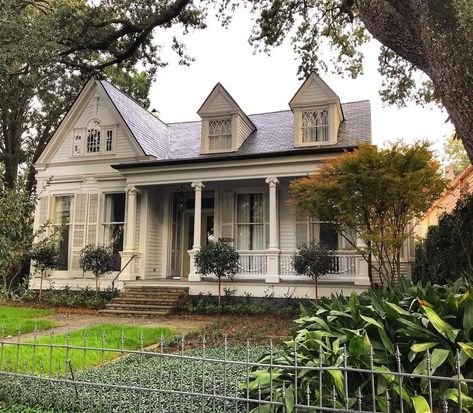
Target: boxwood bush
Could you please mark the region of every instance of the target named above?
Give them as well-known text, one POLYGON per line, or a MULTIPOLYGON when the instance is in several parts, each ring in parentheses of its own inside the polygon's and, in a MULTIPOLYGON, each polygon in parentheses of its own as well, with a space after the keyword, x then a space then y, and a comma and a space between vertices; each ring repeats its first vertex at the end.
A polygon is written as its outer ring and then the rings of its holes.
MULTIPOLYGON (((448 377, 455 377, 457 373, 457 353, 464 378, 473 378, 473 287, 461 280, 448 286, 416 285, 404 279, 391 290, 381 289, 369 291, 359 296, 354 294, 349 297, 335 296, 320 299, 318 305, 304 309, 302 316, 296 321, 298 328, 292 338, 273 358, 272 362, 284 365, 294 365, 295 353, 298 366, 318 366, 320 353, 324 366, 340 366, 343 362, 343 354, 345 345, 348 353, 347 365, 357 368, 369 369, 371 348, 373 352, 375 371, 398 372, 398 360, 403 372, 427 375, 427 350, 429 354, 432 374, 448 377)), ((318 405, 320 401, 318 373, 299 373, 298 388, 294 389, 289 383, 294 383, 293 369, 273 371, 273 397, 286 402, 286 411, 291 413, 296 391, 299 400, 306 400, 309 388, 313 405, 318 405), (286 392, 281 390, 286 385, 286 392)), ((427 406, 427 380, 409 378, 404 380, 403 398, 405 402, 405 412, 428 412, 419 406, 427 406)), ((380 411, 388 411, 385 401, 386 389, 391 393, 391 411, 399 411, 400 382, 393 375, 385 374, 378 379, 375 394, 380 411)), ((342 371, 325 371, 323 393, 324 405, 329 406, 333 405, 332 390, 336 389, 339 408, 343 408, 344 392, 344 379, 342 371)), ((356 396, 360 388, 366 403, 371 402, 370 374, 348 373, 350 404, 353 409, 358 409, 356 396)), ((455 382, 432 381, 433 399, 436 406, 442 406, 442 400, 447 399, 451 406, 457 406, 458 388, 455 382)), ((255 370, 249 387, 255 397, 260 386, 264 397, 269 398, 270 389, 269 370, 255 370)), ((465 385, 462 390, 463 409, 469 412, 473 411, 473 389, 465 385)), ((270 355, 265 355, 259 362, 270 363, 270 355)))

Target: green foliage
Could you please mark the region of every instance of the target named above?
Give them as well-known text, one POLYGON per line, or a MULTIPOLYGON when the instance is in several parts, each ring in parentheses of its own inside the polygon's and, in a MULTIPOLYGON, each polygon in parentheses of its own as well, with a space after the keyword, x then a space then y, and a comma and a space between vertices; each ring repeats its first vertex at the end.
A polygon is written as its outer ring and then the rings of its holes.
POLYGON ((462 142, 459 138, 453 135, 444 142, 444 149, 446 156, 446 161, 453 167, 453 171, 455 175, 459 175, 467 166, 471 164, 462 142))
POLYGON ((116 291, 111 292, 111 289, 106 289, 95 292, 87 287, 80 290, 72 290, 67 287, 60 289, 49 289, 43 290, 42 296, 40 301, 38 292, 29 289, 18 297, 19 302, 31 304, 41 304, 41 306, 62 307, 97 309, 104 309, 107 303, 116 295, 116 291))
POLYGON ((79 266, 85 272, 89 271, 94 274, 96 283, 96 294, 98 294, 99 287, 98 282, 98 277, 111 273, 114 269, 114 261, 112 248, 102 245, 98 245, 88 244, 80 252, 79 266))
POLYGON ((20 279, 22 262, 29 256, 30 251, 34 238, 44 231, 45 227, 40 228, 35 232, 33 230, 34 212, 38 197, 35 195, 30 195, 26 189, 24 180, 20 179, 17 185, 13 189, 6 186, 0 177, 0 215, 1 219, 0 228, 0 274, 3 289, 8 295, 12 287, 21 281, 20 279))
MULTIPOLYGON (((370 351, 373 351, 374 370, 384 372, 376 381, 375 395, 380 406, 387 388, 391 393, 392 411, 399 411, 400 382, 388 373, 398 371, 397 356, 403 372, 427 374, 427 350, 429 354, 432 374, 447 377, 456 376, 456 355, 459 351, 464 378, 473 378, 473 321, 472 317, 473 303, 473 287, 460 281, 449 286, 417 285, 404 279, 390 290, 386 289, 371 290, 358 296, 354 292, 350 297, 336 296, 321 298, 317 304, 310 308, 304 308, 302 315, 296 322, 298 327, 291 340, 286 343, 284 349, 275 353, 271 363, 293 366, 296 353, 298 366, 315 366, 321 361, 324 366, 338 366, 343 360, 343 351, 347 348, 347 364, 355 368, 370 369, 370 351)), ((405 401, 406 412, 420 411, 414 407, 422 405, 422 399, 427 393, 427 381, 413 378, 405 380, 402 396, 405 401)), ((370 374, 348 372, 350 405, 355 410, 357 392, 360 387, 366 404, 371 401, 370 374)), ((308 385, 314 407, 320 402, 319 381, 310 374, 300 374, 297 390, 299 400, 305 400, 308 385)), ((343 373, 327 372, 323 373, 324 404, 328 405, 334 385, 340 401, 344 396, 343 373)), ((434 403, 440 406, 444 396, 456 404, 456 384, 432 380, 434 403)), ((274 397, 283 402, 281 389, 284 381, 294 383, 294 370, 282 368, 273 372, 274 397)), ((256 396, 259 383, 263 394, 268 399, 269 372, 265 370, 255 370, 249 385, 252 395, 256 396)), ((470 412, 473 390, 465 385, 462 389, 465 409, 470 412)), ((265 355, 259 362, 269 363, 271 356, 265 355)), ((285 397, 290 400, 295 394, 290 394, 285 397)), ((362 410, 371 410, 368 405, 362 410)))
POLYGON ((438 221, 438 225, 429 227, 426 238, 416 246, 416 258, 413 269, 414 277, 418 280, 426 282, 445 283, 455 280, 463 276, 473 278, 473 194, 465 193, 458 201, 453 211, 442 215, 438 221))
POLYGON ((34 331, 35 329, 40 330, 48 329, 53 327, 57 324, 50 320, 41 318, 52 314, 51 310, 38 309, 32 308, 16 307, 0 306, 0 337, 3 338, 7 336, 15 336, 19 332, 22 334, 28 333, 34 331))
POLYGON ((111 248, 101 245, 97 245, 89 244, 83 248, 80 252, 80 261, 79 259, 80 268, 85 272, 89 271, 93 273, 96 278, 112 272, 113 270, 113 254, 111 248))
POLYGON ((232 279, 238 270, 239 258, 238 252, 231 246, 222 242, 209 242, 206 246, 197 252, 195 256, 195 265, 198 272, 203 275, 215 275, 218 279, 219 283, 218 288, 218 302, 220 306, 221 288, 221 279, 227 277, 232 279))
POLYGON ((41 241, 35 244, 34 244, 30 253, 30 257, 35 263, 36 267, 43 271, 56 268, 59 260, 59 254, 56 245, 50 242, 46 241, 41 241))
POLYGON ((318 172, 308 177, 295 180, 291 184, 290 189, 298 206, 308 210, 322 220, 331 222, 334 227, 368 262, 380 275, 383 284, 389 287, 400 275, 400 257, 403 244, 415 232, 412 224, 422 216, 443 191, 445 183, 439 172, 439 165, 427 143, 419 142, 413 145, 409 145, 398 142, 385 149, 366 144, 360 145, 359 149, 326 162, 318 172), (353 242, 356 233, 364 242, 365 247, 360 247, 353 242), (371 255, 376 259, 370 262, 371 255))

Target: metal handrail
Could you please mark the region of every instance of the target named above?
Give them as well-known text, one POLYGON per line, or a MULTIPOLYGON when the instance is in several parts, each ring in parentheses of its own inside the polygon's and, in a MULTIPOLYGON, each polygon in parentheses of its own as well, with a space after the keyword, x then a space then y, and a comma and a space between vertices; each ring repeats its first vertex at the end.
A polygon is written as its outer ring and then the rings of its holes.
POLYGON ((132 255, 128 261, 125 265, 118 273, 113 279, 111 283, 112 297, 113 299, 114 290, 114 286, 116 281, 121 274, 126 268, 130 263, 137 255, 132 255))

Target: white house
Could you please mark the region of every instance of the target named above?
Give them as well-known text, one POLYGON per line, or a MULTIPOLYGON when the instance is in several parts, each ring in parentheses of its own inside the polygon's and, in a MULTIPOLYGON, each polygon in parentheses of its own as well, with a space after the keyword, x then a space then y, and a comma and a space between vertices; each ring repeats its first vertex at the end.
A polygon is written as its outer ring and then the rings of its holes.
POLYGON ((322 279, 321 292, 362 290, 368 286, 366 263, 328 225, 290 205, 288 186, 291 180, 314 172, 324 161, 356 148, 359 142, 371 142, 370 105, 368 101, 341 103, 337 95, 317 75, 311 74, 291 99, 288 110, 247 115, 221 84, 217 84, 197 112, 202 120, 182 123, 166 123, 142 107, 109 82, 92 79, 86 84, 36 164, 39 188, 43 187, 35 221, 37 226, 49 220, 57 227, 65 221, 65 233, 60 246, 61 260, 59 267, 51 273, 50 279, 57 288, 66 285, 76 288, 94 284, 92 277, 79 269, 79 251, 88 243, 112 245, 116 258, 116 272, 100 282, 106 288, 122 267, 117 286, 135 286, 186 285, 191 294, 216 292, 216 279, 201 277, 194 268, 193 255, 212 238, 232 244, 240 253, 240 270, 231 285, 240 294, 247 292, 261 297, 270 285, 276 296, 291 294, 297 296, 313 295, 313 288, 307 279, 294 275, 291 256, 300 244, 312 240, 337 251, 333 273, 322 279))

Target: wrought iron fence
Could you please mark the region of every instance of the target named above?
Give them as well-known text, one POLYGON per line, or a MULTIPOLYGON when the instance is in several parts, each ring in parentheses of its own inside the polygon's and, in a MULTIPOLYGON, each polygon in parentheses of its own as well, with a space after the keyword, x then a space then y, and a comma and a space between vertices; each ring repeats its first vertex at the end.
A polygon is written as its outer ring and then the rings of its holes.
MULTIPOLYGON (((201 345, 186 345, 186 339, 166 341, 162 336, 157 344, 145 347, 143 334, 139 339, 139 348, 135 350, 127 349, 127 337, 121 334, 118 346, 107 346, 107 337, 103 333, 99 344, 89 343, 87 335, 80 338, 80 344, 67 333, 63 344, 56 343, 53 332, 46 339, 35 334, 31 340, 5 339, 0 341, 0 400, 7 404, 18 404, 61 412, 311 412, 386 412, 390 413, 429 412, 449 413, 473 411, 469 399, 460 397, 455 400, 454 391, 439 398, 435 388, 455 388, 459 395, 473 391, 473 380, 462 376, 460 354, 457 355, 457 374, 453 377, 434 376, 428 356, 425 375, 403 371, 399 351, 397 355, 398 371, 387 371, 375 367, 372 352, 368 355, 371 363, 369 369, 350 367, 348 350, 341 346, 339 366, 325 365, 323 349, 312 361, 301 364, 297 356, 288 356, 285 363, 279 363, 272 342, 266 347, 229 345, 226 338, 220 346, 209 346, 204 336, 201 345), (406 385, 417 392, 413 395, 426 402, 416 407, 407 398, 406 385), (327 382, 334 385, 327 391, 327 382), (354 380, 362 385, 353 387, 354 380)), ((292 355, 299 354, 296 346, 292 355)))

